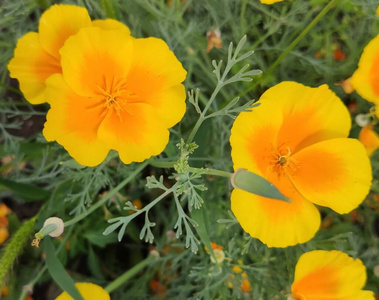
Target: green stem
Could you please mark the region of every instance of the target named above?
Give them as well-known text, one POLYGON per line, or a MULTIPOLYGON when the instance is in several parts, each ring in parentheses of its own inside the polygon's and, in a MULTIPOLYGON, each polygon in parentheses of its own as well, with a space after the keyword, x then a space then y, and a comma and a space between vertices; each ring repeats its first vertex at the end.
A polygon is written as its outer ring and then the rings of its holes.
POLYGON ((117 194, 120 190, 138 175, 149 163, 148 161, 145 161, 134 171, 125 179, 114 188, 105 196, 93 205, 85 212, 64 223, 65 227, 71 226, 72 225, 80 221, 97 209, 107 202, 110 198, 117 194))
POLYGON ((153 260, 154 260, 155 256, 150 254, 148 257, 143 260, 127 271, 105 287, 105 290, 109 293, 110 293, 118 288, 122 285, 126 283, 129 279, 133 278, 136 274, 144 268, 153 260))
MULTIPOLYGON (((271 73, 283 60, 299 43, 318 22, 324 17, 338 0, 331 0, 323 9, 312 21, 288 47, 282 53, 267 70, 263 73, 262 77, 270 75, 271 73)), ((259 82, 257 79, 254 84, 250 85, 250 87, 241 92, 238 96, 240 96, 240 97, 244 95, 255 88, 259 82)))
POLYGON ((150 159, 149 162, 150 165, 154 167, 161 168, 173 168, 177 161, 159 161, 154 159, 150 159))
POLYGON ((4 285, 4 280, 9 271, 12 267, 15 261, 21 254, 23 249, 27 243, 30 237, 34 232, 34 227, 38 214, 37 215, 25 222, 18 230, 14 235, 10 242, 6 245, 5 251, 0 261, 0 287, 4 285))

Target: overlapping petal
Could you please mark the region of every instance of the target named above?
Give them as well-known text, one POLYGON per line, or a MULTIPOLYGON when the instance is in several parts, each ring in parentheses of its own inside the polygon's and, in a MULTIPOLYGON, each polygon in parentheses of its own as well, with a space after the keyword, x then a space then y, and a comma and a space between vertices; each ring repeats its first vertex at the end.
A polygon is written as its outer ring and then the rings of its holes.
POLYGON ((10 77, 19 79, 20 88, 27 100, 33 104, 40 104, 46 102, 44 95, 45 87, 46 89, 45 80, 54 73, 61 73, 61 68, 59 60, 56 59, 47 53, 41 46, 38 33, 30 32, 18 40, 14 55, 8 66, 10 73, 10 77))
POLYGON ((280 186, 276 185, 282 193, 291 198, 292 202, 288 203, 283 201, 261 197, 244 191, 239 189, 233 189, 231 197, 231 209, 244 230, 254 237, 259 239, 269 247, 285 247, 308 241, 313 237, 319 228, 320 224, 320 215, 316 207, 310 202, 304 199, 291 187, 285 183, 280 186))
POLYGON ((379 137, 377 133, 375 131, 372 124, 369 125, 365 126, 361 129, 359 136, 359 140, 363 145, 366 149, 368 156, 371 156, 379 147, 379 137))
POLYGON ((318 250, 304 253, 300 258, 296 266, 295 273, 295 278, 291 288, 294 299, 298 299, 317 300, 321 299, 342 300, 362 299, 367 300, 373 300, 374 296, 372 292, 362 290, 366 281, 366 268, 359 259, 353 259, 346 254, 340 251, 329 251, 318 250))
POLYGON ((71 88, 78 94, 83 96, 94 97, 104 92, 113 92, 109 89, 113 88, 121 90, 125 84, 124 80, 129 72, 133 48, 133 37, 127 35, 123 32, 118 30, 106 30, 96 27, 83 28, 77 35, 71 37, 67 40, 65 45, 60 51, 62 56, 61 63, 65 79, 71 88))
POLYGON ((340 99, 329 89, 327 85, 322 85, 316 88, 308 87, 298 83, 285 81, 287 82, 282 82, 267 90, 260 98, 261 106, 269 105, 282 113, 282 122, 281 127, 277 135, 277 146, 286 145, 293 153, 309 145, 328 139, 348 136, 351 125, 351 119, 348 111, 340 99))
POLYGON ((104 104, 101 100, 91 99, 77 95, 67 84, 60 73, 50 77, 47 81, 47 86, 46 95, 50 100, 51 108, 47 115, 47 120, 44 127, 43 134, 48 141, 56 141, 64 147, 80 164, 88 166, 94 166, 100 164, 105 158, 110 149, 104 143, 97 138, 97 132, 100 125, 105 116, 104 104))
POLYGON ((368 193, 372 178, 371 171, 371 166, 366 151, 361 143, 357 140, 344 138, 328 140, 315 144, 303 149, 292 156, 297 163, 297 169, 290 176, 292 182, 298 191, 307 199, 313 203, 331 208, 340 214, 347 213, 357 207, 368 193))
MULTIPOLYGON (((76 283, 75 285, 84 299, 85 300, 94 300, 92 299, 101 300, 110 300, 110 295, 100 286, 90 283, 76 283)), ((67 292, 63 292, 54 300, 72 300, 74 299, 70 296, 69 296, 67 292)))
POLYGON ((130 30, 127 26, 120 22, 116 20, 112 19, 106 19, 104 20, 96 20, 92 21, 92 26, 101 28, 107 30, 120 30, 124 32, 125 34, 130 35, 130 30))
POLYGON ((379 102, 379 33, 375 38, 370 41, 364 49, 364 50, 359 61, 358 68, 354 73, 351 79, 351 82, 355 90, 365 99, 371 102, 378 104, 379 102))
POLYGON ((69 37, 76 34, 81 28, 91 26, 91 20, 86 8, 73 5, 53 5, 41 15, 39 23, 39 36, 41 44, 45 51, 58 60, 60 59, 60 55, 59 51, 69 37))

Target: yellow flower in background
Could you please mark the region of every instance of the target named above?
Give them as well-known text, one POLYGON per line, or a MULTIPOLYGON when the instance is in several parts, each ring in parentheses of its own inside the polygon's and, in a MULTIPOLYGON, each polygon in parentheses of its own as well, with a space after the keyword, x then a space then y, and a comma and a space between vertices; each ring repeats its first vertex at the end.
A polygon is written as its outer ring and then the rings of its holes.
POLYGON ((369 156, 371 156, 379 147, 379 137, 377 133, 373 130, 373 123, 362 128, 359 135, 359 141, 363 144, 366 149, 369 156))
MULTIPOLYGON (((75 285, 85 300, 109 300, 111 299, 109 294, 100 286, 90 283, 76 283, 75 285)), ((73 300, 73 298, 65 292, 63 292, 54 300, 73 300)))
POLYGON ((48 113, 43 133, 48 141, 58 141, 81 165, 92 166, 100 164, 111 149, 117 150, 123 163, 140 162, 163 151, 169 139, 168 129, 180 121, 185 112, 185 90, 181 82, 185 79, 186 73, 181 64, 164 41, 154 38, 136 39, 120 30, 107 30, 96 27, 86 27, 68 39, 60 50, 62 70, 62 74, 55 74, 46 80, 46 97, 51 107, 48 113))
POLYGON ((374 292, 362 290, 366 281, 366 269, 361 260, 352 258, 340 251, 332 250, 334 251, 315 250, 303 254, 299 259, 295 269, 295 276, 294 281, 291 287, 292 295, 292 299, 297 300, 318 300, 322 299, 355 300, 374 300, 374 292))
MULTIPOLYGON (((370 41, 364 49, 358 64, 358 69, 354 73, 351 79, 351 83, 356 91, 361 96, 365 99, 376 104, 379 104, 379 33, 375 38, 370 41)), ((379 110, 377 110, 376 114, 378 117, 379 110)))
POLYGON ((285 1, 283 0, 261 0, 259 1, 263 4, 269 4, 267 5, 273 4, 275 3, 285 1))
POLYGON ((307 87, 295 82, 283 82, 266 91, 261 97, 259 106, 251 112, 242 112, 236 119, 232 128, 230 139, 234 169, 244 168, 263 177, 275 185, 283 195, 291 199, 291 203, 267 198, 246 192, 240 189, 234 189, 231 196, 231 209, 244 230, 270 247, 285 247, 308 241, 314 236, 320 225, 320 213, 314 204, 328 207, 341 214, 350 212, 362 202, 369 191, 371 180, 371 167, 366 151, 361 143, 355 139, 348 139, 351 122, 348 111, 340 99, 325 85, 315 88, 307 87))
POLYGON ((21 90, 28 101, 33 104, 38 104, 46 102, 44 93, 46 88, 45 82, 51 75, 62 72, 60 62, 60 49, 69 37, 76 34, 82 27, 96 26, 105 29, 119 29, 127 34, 131 34, 129 30, 125 25, 114 20, 99 20, 92 22, 85 8, 72 5, 54 5, 43 13, 39 22, 39 32, 29 32, 19 39, 14 53, 14 57, 7 66, 10 72, 10 77, 18 79, 21 90))

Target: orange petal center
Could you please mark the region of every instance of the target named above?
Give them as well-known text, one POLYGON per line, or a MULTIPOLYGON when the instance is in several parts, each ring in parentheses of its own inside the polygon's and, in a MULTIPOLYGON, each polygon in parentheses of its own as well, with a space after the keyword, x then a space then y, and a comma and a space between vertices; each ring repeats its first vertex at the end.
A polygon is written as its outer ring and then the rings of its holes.
POLYGON ((379 96, 379 52, 377 52, 376 55, 376 57, 374 58, 372 66, 370 71, 369 78, 370 83, 376 96, 379 96))

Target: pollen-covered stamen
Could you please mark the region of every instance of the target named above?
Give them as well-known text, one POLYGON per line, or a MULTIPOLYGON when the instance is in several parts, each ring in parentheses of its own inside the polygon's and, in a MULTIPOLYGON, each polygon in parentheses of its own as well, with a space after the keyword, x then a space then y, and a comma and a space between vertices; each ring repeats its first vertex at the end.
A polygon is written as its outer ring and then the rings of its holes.
POLYGON ((289 172, 292 176, 298 167, 298 162, 292 157, 291 156, 291 151, 290 147, 282 146, 277 149, 277 150, 273 152, 273 158, 271 161, 271 168, 270 166, 271 171, 275 173, 279 176, 284 175, 284 174, 289 172))

